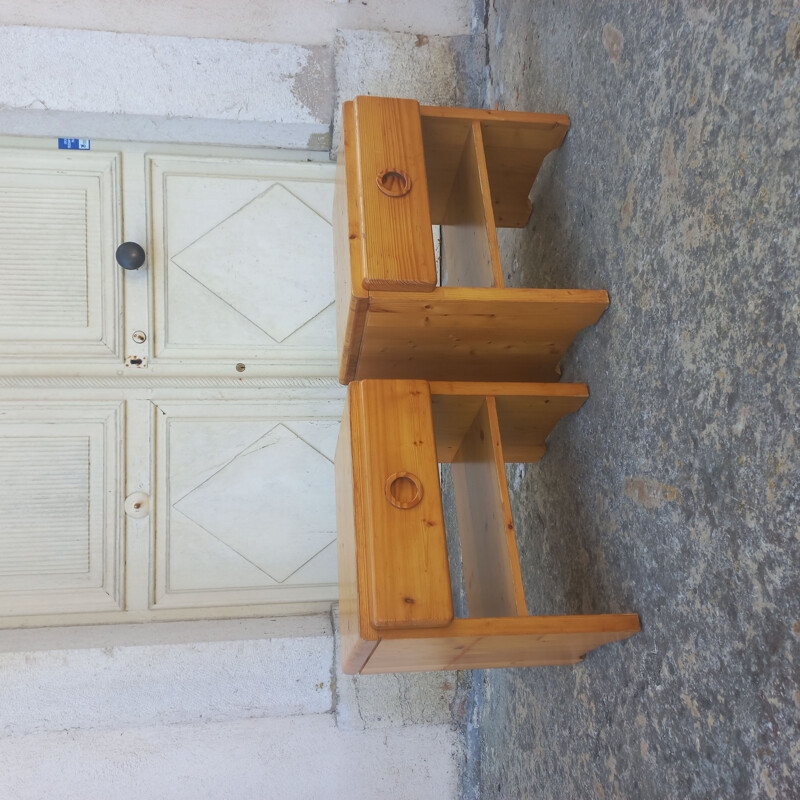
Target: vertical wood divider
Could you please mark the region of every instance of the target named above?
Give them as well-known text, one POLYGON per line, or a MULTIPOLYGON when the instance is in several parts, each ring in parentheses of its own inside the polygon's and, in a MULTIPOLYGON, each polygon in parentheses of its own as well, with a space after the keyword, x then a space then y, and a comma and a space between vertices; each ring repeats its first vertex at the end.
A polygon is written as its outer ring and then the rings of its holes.
POLYGON ((476 130, 480 136, 480 128, 470 125, 459 159, 453 183, 442 221, 442 250, 443 284, 449 287, 496 288, 499 257, 496 235, 489 227, 488 220, 493 224, 493 219, 487 215, 483 193, 488 188, 488 181, 485 177, 485 159, 480 142, 475 139, 476 130))
POLYGON ((472 140, 474 145, 480 185, 480 192, 483 204, 483 214, 491 261, 495 288, 504 288, 504 279, 500 257, 496 226, 491 194, 488 170, 481 123, 479 120, 472 120, 472 140))

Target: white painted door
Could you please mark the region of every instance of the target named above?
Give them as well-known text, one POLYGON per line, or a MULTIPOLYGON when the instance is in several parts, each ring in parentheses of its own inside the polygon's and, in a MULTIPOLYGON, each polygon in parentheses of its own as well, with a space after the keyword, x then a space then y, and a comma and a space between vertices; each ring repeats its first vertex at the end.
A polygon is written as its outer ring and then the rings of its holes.
POLYGON ((331 220, 334 167, 294 153, 291 161, 251 150, 95 145, 90 152, 55 151, 55 142, 5 141, 0 149, 0 561, 0 625, 204 617, 289 612, 316 608, 336 597, 333 453, 344 392, 336 383, 331 220), (113 259, 116 246, 124 240, 140 241, 148 254, 145 268, 124 272, 113 259), (126 516, 123 503, 136 492, 140 507, 126 516))

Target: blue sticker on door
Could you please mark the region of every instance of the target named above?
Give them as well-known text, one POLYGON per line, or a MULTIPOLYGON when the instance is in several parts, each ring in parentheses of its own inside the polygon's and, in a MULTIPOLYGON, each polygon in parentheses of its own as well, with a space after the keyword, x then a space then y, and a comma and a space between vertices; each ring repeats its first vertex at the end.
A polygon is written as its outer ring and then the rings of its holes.
POLYGON ((90 139, 66 138, 58 138, 58 149, 83 150, 90 150, 90 139))

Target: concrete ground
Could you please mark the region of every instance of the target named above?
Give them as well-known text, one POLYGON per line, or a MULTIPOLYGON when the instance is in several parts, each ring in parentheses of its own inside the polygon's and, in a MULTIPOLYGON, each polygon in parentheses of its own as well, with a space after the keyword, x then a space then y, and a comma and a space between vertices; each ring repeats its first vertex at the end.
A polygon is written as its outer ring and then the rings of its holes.
POLYGON ((467 747, 461 798, 495 798, 799 798, 800 794, 800 471, 798 455, 800 284, 800 6, 799 2, 637 3, 486 0, 487 60, 480 101, 488 107, 568 113, 572 126, 562 149, 549 157, 533 191, 534 212, 526 229, 501 232, 501 253, 511 286, 608 289, 612 304, 598 324, 580 335, 563 362, 564 380, 587 381, 592 397, 579 412, 563 420, 549 439, 546 457, 533 466, 508 468, 531 613, 638 611, 643 629, 637 637, 593 651, 580 666, 461 673, 461 716, 467 747))

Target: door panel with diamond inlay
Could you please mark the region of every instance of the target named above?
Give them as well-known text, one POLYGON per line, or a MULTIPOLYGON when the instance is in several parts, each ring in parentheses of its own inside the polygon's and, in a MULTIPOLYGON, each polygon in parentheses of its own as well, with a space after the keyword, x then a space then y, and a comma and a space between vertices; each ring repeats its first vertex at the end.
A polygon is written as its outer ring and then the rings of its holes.
POLYGON ((335 500, 333 491, 333 463, 340 401, 315 399, 306 390, 290 400, 273 395, 256 404, 229 400, 224 403, 156 403, 157 474, 164 476, 156 489, 160 499, 156 523, 157 556, 156 605, 168 607, 205 604, 282 601, 304 602, 325 599, 336 589, 335 500))
POLYGON ((149 159, 155 226, 153 232, 156 326, 155 357, 162 359, 188 358, 258 360, 257 369, 269 365, 276 371, 325 369, 335 350, 333 271, 330 266, 333 167, 325 164, 291 165, 279 162, 244 160, 182 159, 160 156, 149 159))

